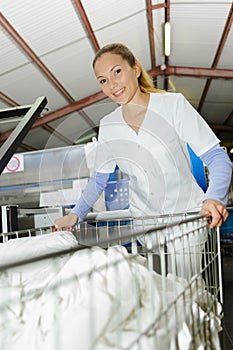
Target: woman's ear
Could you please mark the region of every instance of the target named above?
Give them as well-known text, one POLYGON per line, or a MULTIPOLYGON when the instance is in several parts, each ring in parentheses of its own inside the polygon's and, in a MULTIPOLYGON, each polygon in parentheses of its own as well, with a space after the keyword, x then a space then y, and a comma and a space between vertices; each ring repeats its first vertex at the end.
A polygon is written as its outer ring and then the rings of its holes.
POLYGON ((139 79, 139 77, 141 73, 141 67, 139 63, 137 62, 136 62, 134 67, 137 79, 138 77, 139 79))

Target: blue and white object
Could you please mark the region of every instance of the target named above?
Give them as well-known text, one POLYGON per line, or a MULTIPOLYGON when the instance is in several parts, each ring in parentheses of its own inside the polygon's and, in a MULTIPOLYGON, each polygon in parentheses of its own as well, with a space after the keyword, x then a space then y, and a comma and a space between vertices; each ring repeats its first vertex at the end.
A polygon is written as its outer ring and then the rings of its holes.
POLYGON ((105 189, 105 200, 106 208, 108 211, 117 210, 121 210, 128 209, 129 207, 129 180, 127 179, 118 179, 120 180, 112 181, 108 181, 107 185, 105 189))

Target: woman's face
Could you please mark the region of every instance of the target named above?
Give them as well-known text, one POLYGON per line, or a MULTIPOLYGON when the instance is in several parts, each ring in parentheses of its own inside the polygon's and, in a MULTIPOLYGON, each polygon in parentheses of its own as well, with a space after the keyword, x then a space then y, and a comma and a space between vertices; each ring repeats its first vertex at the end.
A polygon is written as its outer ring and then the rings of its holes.
POLYGON ((131 67, 127 61, 123 59, 120 55, 110 53, 106 53, 96 60, 94 71, 102 90, 106 96, 110 98, 114 101, 120 104, 126 104, 133 101, 136 97, 137 93, 140 91, 137 77, 138 78, 140 74, 140 67, 136 64, 134 68, 131 67))

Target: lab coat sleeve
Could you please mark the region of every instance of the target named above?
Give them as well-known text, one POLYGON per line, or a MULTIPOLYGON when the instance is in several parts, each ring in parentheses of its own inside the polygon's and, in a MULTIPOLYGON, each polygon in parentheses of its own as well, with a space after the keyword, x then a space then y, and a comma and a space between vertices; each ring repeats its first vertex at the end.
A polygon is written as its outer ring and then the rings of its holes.
POLYGON ((90 179, 89 180, 87 185, 80 198, 75 206, 71 211, 73 213, 77 215, 78 215, 79 221, 80 222, 84 220, 87 214, 88 214, 95 203, 106 186, 110 174, 106 173, 94 173, 90 179))
POLYGON ((184 142, 188 143, 197 155, 199 156, 203 154, 219 143, 220 141, 216 136, 203 118, 187 100, 182 94, 176 93, 174 97, 176 100, 173 117, 174 126, 179 136, 184 142))
POLYGON ((209 185, 207 190, 204 196, 203 200, 210 199, 215 199, 219 201, 226 206, 228 199, 228 193, 232 175, 232 163, 226 152, 218 145, 207 152, 200 157, 201 159, 207 167, 209 171, 209 185))

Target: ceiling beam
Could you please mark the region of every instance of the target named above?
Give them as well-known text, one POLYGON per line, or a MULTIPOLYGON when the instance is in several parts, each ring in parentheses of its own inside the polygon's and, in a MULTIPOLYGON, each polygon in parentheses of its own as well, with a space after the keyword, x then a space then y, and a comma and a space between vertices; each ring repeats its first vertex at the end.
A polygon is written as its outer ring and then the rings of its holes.
POLYGON ((208 68, 195 67, 177 66, 168 66, 164 69, 162 69, 160 65, 148 71, 148 74, 152 77, 156 77, 160 75, 168 75, 185 76, 190 77, 205 78, 226 79, 233 79, 233 70, 231 69, 222 69, 214 68, 216 69, 208 68))
MULTIPOLYGON (((233 4, 232 4, 228 15, 222 35, 222 36, 219 43, 218 48, 216 53, 211 67, 212 69, 216 68, 220 58, 222 52, 226 42, 227 38, 231 28, 233 20, 233 4)), ((197 110, 199 112, 200 112, 202 108, 208 92, 211 82, 212 78, 208 79, 203 90, 197 110)))
POLYGON ((165 8, 166 7, 166 3, 160 3, 162 4, 157 4, 151 5, 151 9, 153 10, 161 8, 165 8))
POLYGON ((15 101, 11 98, 2 92, 0 90, 0 99, 9 105, 14 107, 19 106, 19 103, 15 101))
POLYGON ((210 68, 192 67, 172 66, 167 66, 165 70, 164 69, 164 74, 171 75, 186 76, 202 78, 215 78, 215 79, 219 78, 226 79, 233 79, 233 70, 231 69, 224 69, 210 68))
POLYGON ((3 15, 4 14, 0 13, 1 23, 6 32, 9 34, 14 41, 23 51, 32 61, 43 73, 54 85, 61 93, 66 99, 69 103, 75 102, 73 98, 57 79, 50 71, 47 67, 36 54, 20 35, 10 23, 3 15))
MULTIPOLYGON (((233 79, 233 70, 205 68, 183 67, 171 66, 167 67, 163 71, 160 66, 158 66, 147 72, 153 77, 157 77, 157 76, 166 74, 168 75, 187 76, 200 78, 199 77, 207 78, 210 77, 212 78, 227 79, 233 79)), ((46 124, 70 114, 74 112, 79 111, 83 108, 87 107, 95 103, 106 99, 106 97, 102 91, 101 91, 85 98, 79 101, 77 101, 59 109, 44 115, 38 119, 36 121, 33 125, 32 128, 40 127, 46 124)), ((1 134, 1 140, 3 141, 11 134, 12 130, 9 130, 1 134)), ((93 121, 91 127, 94 128, 93 121)))
POLYGON ((24 143, 21 143, 19 147, 25 149, 27 151, 36 151, 39 149, 28 145, 24 143))
POLYGON ((68 145, 74 145, 76 144, 69 139, 53 128, 47 124, 46 124, 42 126, 43 129, 47 131, 51 134, 67 144, 68 145))
POLYGON ((82 20, 83 23, 88 34, 95 51, 97 52, 100 48, 100 47, 96 38, 93 30, 83 6, 80 0, 73 0, 74 3, 82 20))
MULTIPOLYGON (((83 99, 79 101, 73 103, 54 111, 47 114, 46 114, 38 119, 36 121, 31 128, 31 129, 39 127, 70 114, 80 110, 83 108, 87 107, 106 98, 102 91, 97 93, 83 99)), ((0 135, 0 141, 2 142, 7 139, 13 130, 12 129, 5 132, 0 135)))
POLYGON ((96 132, 98 131, 98 126, 96 125, 95 124, 83 110, 79 110, 78 112, 89 125, 92 125, 92 129, 96 132))
POLYGON ((151 66, 153 69, 156 65, 155 50, 155 46, 153 23, 152 9, 152 5, 151 0, 146 0, 147 8, 147 17, 148 21, 149 39, 150 44, 151 62, 151 66))
POLYGON ((233 110, 226 119, 224 123, 222 124, 227 125, 233 118, 233 110))
POLYGON ((53 84, 58 90, 66 99, 69 103, 73 103, 76 101, 75 100, 64 87, 41 60, 31 48, 20 35, 10 23, 3 15, 1 12, 0 15, 1 23, 6 32, 11 36, 14 41, 24 52, 32 61, 43 73, 53 84))
POLYGON ((146 0, 147 12, 148 25, 149 37, 150 46, 151 58, 151 66, 153 69, 156 65, 155 46, 154 30, 153 25, 153 10, 155 10, 163 8, 165 9, 165 19, 168 15, 170 21, 170 0, 166 0, 165 3, 157 4, 155 4, 153 5, 151 0, 146 0), (167 8, 168 6, 168 10, 167 8))
MULTIPOLYGON (((50 126, 48 125, 43 125, 43 128, 47 131, 54 135, 58 138, 63 141, 67 144, 70 145, 74 145, 75 143, 68 139, 63 135, 58 132, 50 126)), ((0 98, 6 102, 10 105, 16 107, 20 107, 18 103, 17 103, 7 96, 1 92, 0 93, 0 98)), ((21 143, 19 147, 20 147, 28 151, 34 151, 38 149, 27 144, 23 143, 21 143)), ((14 113, 15 115, 15 112, 14 113)))
POLYGON ((78 111, 95 103, 101 101, 106 98, 102 91, 97 93, 78 101, 74 103, 68 105, 50 113, 49 113, 38 119, 32 127, 33 128, 35 128, 41 126, 45 124, 53 121, 70 114, 74 112, 78 111))

